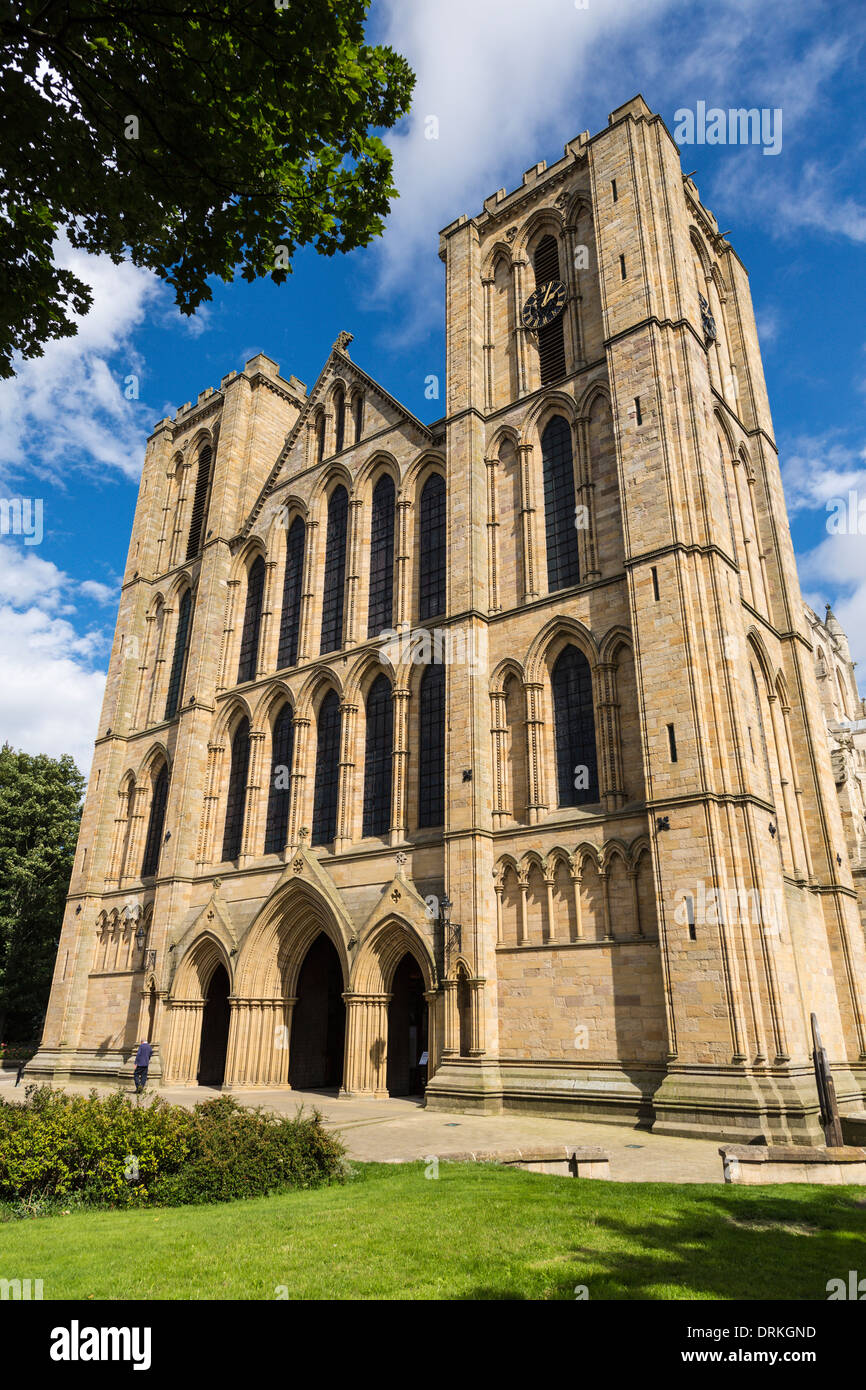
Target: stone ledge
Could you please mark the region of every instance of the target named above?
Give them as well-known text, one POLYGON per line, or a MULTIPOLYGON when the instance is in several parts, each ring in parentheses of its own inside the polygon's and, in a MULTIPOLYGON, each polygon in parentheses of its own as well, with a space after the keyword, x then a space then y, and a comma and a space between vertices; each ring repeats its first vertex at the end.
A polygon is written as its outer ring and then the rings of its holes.
MULTIPOLYGON (((588 1178, 609 1178, 609 1155, 603 1148, 591 1146, 577 1147, 572 1145, 552 1144, 541 1144, 526 1148, 516 1148, 485 1150, 452 1151, 429 1155, 443 1162, 468 1162, 491 1163, 557 1175, 588 1178)), ((406 1159, 392 1159, 385 1162, 409 1162, 418 1160, 406 1159)))
POLYGON ((852 1146, 826 1148, 789 1146, 729 1145, 718 1149, 723 1161, 725 1183, 756 1184, 788 1183, 795 1182, 829 1184, 866 1184, 866 1149, 852 1146))

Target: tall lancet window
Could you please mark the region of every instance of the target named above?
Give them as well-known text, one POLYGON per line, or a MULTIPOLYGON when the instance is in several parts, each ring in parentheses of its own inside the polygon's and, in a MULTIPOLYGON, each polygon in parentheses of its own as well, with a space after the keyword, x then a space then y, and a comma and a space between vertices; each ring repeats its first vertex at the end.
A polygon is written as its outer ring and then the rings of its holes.
POLYGON ((238 683, 254 679, 256 674, 263 602, 265 574, 265 564, 262 556, 258 556, 249 568, 245 613, 241 639, 238 673, 238 683))
POLYGON ((197 471, 186 557, 187 560, 194 558, 200 552, 205 519, 212 458, 212 450, 210 445, 206 445, 201 448, 198 456, 197 471))
POLYGON ((341 716, 339 696, 331 689, 322 701, 317 722, 317 748, 311 845, 330 844, 336 836, 339 777, 339 763, 341 732, 341 716))
POLYGON ((587 659, 579 649, 569 644, 556 661, 552 675, 552 690, 554 710, 558 794, 560 806, 576 806, 599 802, 596 741, 591 672, 587 659))
POLYGON ((301 517, 296 517, 287 533, 285 570, 277 666, 281 669, 295 665, 297 660, 305 545, 305 526, 301 517))
POLYGON ((446 607, 446 574, 447 554, 446 531, 446 491, 444 478, 439 474, 432 474, 422 490, 419 512, 419 618, 423 620, 444 614, 446 607))
POLYGON ((323 578, 323 601, 320 652, 325 653, 341 648, 343 640, 343 623, 348 505, 348 495, 344 486, 338 485, 329 498, 326 543, 326 554, 323 578))
POLYGON ((180 701, 188 647, 192 602, 191 591, 187 588, 181 597, 178 613, 178 620, 164 718, 167 720, 175 717, 180 701))
POLYGON ((344 446, 345 424, 345 395, 341 387, 335 391, 334 400, 335 432, 335 453, 340 453, 344 446))
POLYGON ((393 711, 391 687, 388 679, 383 673, 373 682, 366 701, 365 773, 364 781, 363 836, 385 836, 390 829, 393 739, 393 711))
POLYGON ((248 718, 243 718, 232 739, 231 764, 228 789, 223 847, 223 861, 238 859, 242 847, 250 753, 250 730, 248 718))
POLYGON ((393 614, 395 486, 389 475, 382 475, 373 491, 370 554, 370 577, 368 619, 368 636, 372 637, 391 627, 393 614))
POLYGON ((420 682, 419 703, 419 827, 436 827, 444 824, 445 741, 445 668, 442 662, 434 662, 428 666, 420 682))
POLYGON ((286 845, 290 804, 290 780, 294 739, 293 712, 292 708, 287 702, 279 712, 273 727, 270 786, 269 790, 264 853, 280 853, 286 845))
POLYGON ((149 822, 141 873, 143 877, 156 874, 162 843, 169 782, 168 765, 163 763, 153 785, 149 822))
MULTIPOLYGON (((541 385, 546 385, 565 376, 565 360, 563 315, 559 314, 552 322, 539 329, 537 335, 541 385)), ((542 238, 533 257, 536 288, 552 283, 560 281, 559 253, 556 238, 549 234, 542 238)))
POLYGON ((541 442, 543 469, 548 586, 550 592, 577 584, 580 578, 572 446, 570 425, 562 416, 555 416, 548 424, 542 435, 541 442))

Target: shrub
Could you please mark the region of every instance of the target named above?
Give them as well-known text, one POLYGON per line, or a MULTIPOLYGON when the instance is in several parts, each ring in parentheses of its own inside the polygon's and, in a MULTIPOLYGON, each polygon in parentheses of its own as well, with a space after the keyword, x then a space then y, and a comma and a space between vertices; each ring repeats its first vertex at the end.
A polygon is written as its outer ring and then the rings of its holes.
POLYGON ((14 1205, 13 1216, 56 1209, 56 1203, 72 1196, 90 1204, 118 1206, 224 1201, 297 1187, 309 1187, 344 1178, 343 1146, 325 1131, 317 1111, 306 1118, 300 1110, 293 1119, 242 1108, 228 1095, 200 1103, 191 1112, 156 1097, 146 1104, 136 1104, 120 1090, 108 1097, 70 1095, 46 1085, 26 1088, 24 1103, 0 1101, 0 1201, 14 1205))

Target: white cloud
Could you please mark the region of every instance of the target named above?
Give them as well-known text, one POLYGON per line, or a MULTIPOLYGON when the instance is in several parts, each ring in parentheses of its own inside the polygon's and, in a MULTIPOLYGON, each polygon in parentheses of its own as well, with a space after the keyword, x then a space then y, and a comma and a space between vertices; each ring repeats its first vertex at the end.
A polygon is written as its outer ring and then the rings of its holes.
POLYGON ((70 269, 93 288, 92 310, 80 319, 77 336, 46 344, 43 356, 20 363, 17 376, 0 383, 0 471, 7 476, 25 469, 48 481, 63 482, 72 467, 118 470, 130 479, 139 477, 146 436, 152 423, 150 410, 124 395, 126 376, 141 373, 141 363, 131 337, 163 290, 154 274, 125 262, 116 265, 106 256, 91 256, 71 248, 65 240, 57 244, 57 263, 70 269))
POLYGON ((94 580, 78 584, 51 562, 7 544, 0 546, 0 668, 4 673, 0 688, 0 729, 5 740, 28 752, 56 756, 69 752, 85 775, 89 770, 107 673, 97 665, 106 655, 107 639, 99 630, 78 633, 67 615, 74 614, 74 593, 108 589, 94 580))
POLYGON ((782 476, 789 515, 793 515, 808 509, 814 509, 821 513, 826 521, 828 504, 834 498, 845 497, 850 489, 862 488, 862 495, 866 498, 866 448, 858 451, 841 441, 837 433, 830 431, 824 434, 799 436, 782 447, 782 476))
POLYGON ((102 605, 116 604, 118 597, 118 590, 116 585, 108 585, 98 581, 86 580, 79 584, 78 589, 83 596, 90 598, 102 605))

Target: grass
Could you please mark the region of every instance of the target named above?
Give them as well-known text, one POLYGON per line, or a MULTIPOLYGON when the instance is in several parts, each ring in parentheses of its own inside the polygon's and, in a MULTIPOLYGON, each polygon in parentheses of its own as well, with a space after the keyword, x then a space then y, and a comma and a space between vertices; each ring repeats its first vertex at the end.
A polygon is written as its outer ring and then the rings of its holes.
POLYGON ((0 1224, 0 1276, 43 1278, 45 1299, 274 1299, 283 1285, 290 1299, 575 1299, 575 1285, 587 1285, 590 1299, 755 1299, 826 1300, 826 1282, 861 1264, 866 1214, 861 1188, 797 1186, 743 1188, 718 1185, 628 1184, 554 1177, 486 1166, 441 1164, 438 1180, 426 1179, 424 1163, 401 1165, 362 1164, 348 1184, 214 1206, 122 1211, 78 1210, 62 1215, 0 1224))

